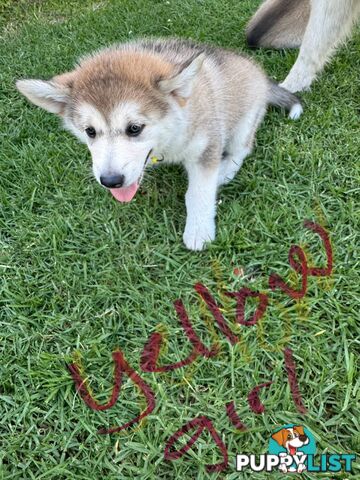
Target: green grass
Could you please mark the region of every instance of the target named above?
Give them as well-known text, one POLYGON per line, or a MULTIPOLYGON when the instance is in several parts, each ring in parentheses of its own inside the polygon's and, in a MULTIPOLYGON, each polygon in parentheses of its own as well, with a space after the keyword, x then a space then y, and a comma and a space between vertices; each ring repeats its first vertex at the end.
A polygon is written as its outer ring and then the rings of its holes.
MULTIPOLYGON (((119 205, 91 177, 89 153, 71 136, 59 128, 56 118, 28 104, 14 89, 15 78, 47 77, 71 68, 78 56, 100 47, 139 36, 184 36, 245 51, 244 26, 257 5, 249 0, 121 1, 7 1, 0 8, 1 19, 0 86, 0 199, 1 339, 0 434, 0 479, 173 479, 240 478, 234 467, 236 452, 266 453, 270 432, 278 425, 299 421, 309 427, 316 436, 319 452, 360 452, 359 416, 359 286, 357 253, 359 225, 359 119, 358 114, 359 30, 339 52, 310 92, 303 95, 305 113, 299 122, 292 122, 277 110, 270 110, 257 135, 257 146, 233 182, 219 193, 217 240, 203 253, 185 251, 181 240, 185 219, 184 193, 187 184, 180 167, 159 168, 148 175, 140 192, 130 205, 119 205), (242 342, 233 348, 217 330, 222 352, 212 360, 198 359, 192 366, 162 374, 141 374, 157 394, 157 408, 139 428, 108 437, 96 434, 97 427, 126 423, 145 406, 134 385, 126 378, 119 402, 111 411, 93 413, 76 394, 65 364, 80 356, 93 392, 101 403, 107 400, 112 386, 112 351, 120 346, 130 364, 139 372, 139 358, 149 332, 165 331, 168 341, 161 358, 163 363, 180 360, 190 352, 171 303, 181 296, 199 334, 209 346, 212 340, 205 325, 212 323, 212 316, 201 306, 192 285, 199 280, 206 285, 218 301, 224 303, 223 291, 247 286, 267 292, 270 271, 292 279, 286 258, 291 243, 303 245, 314 264, 325 261, 320 241, 301 226, 306 217, 323 224, 331 234, 335 267, 331 280, 310 278, 307 296, 300 302, 290 301, 279 291, 270 294, 269 311, 260 327, 236 327, 232 302, 227 302, 225 317, 242 342), (185 457, 172 463, 163 461, 164 443, 175 430, 199 414, 209 416, 228 448, 230 464, 226 473, 207 475, 204 465, 221 459, 206 433, 185 457), (281 348, 285 328, 298 365, 298 381, 309 414, 302 416, 296 411, 286 379, 281 348), (275 383, 261 395, 267 411, 262 415, 252 414, 245 397, 255 385, 271 379, 275 383), (238 414, 248 427, 248 432, 237 432, 226 417, 224 404, 235 399, 238 414), (244 278, 232 274, 235 267, 244 269, 244 278)), ((277 80, 283 79, 296 57, 296 52, 263 51, 249 52, 277 80)), ((360 478, 359 466, 352 477, 360 478)), ((242 478, 256 478, 248 472, 242 478)))

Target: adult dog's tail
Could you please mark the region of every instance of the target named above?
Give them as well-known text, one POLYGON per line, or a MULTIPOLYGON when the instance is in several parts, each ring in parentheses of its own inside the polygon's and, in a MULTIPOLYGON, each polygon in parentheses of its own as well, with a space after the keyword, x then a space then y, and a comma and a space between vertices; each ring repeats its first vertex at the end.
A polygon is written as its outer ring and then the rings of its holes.
POLYGON ((295 48, 300 46, 308 21, 310 13, 310 0, 265 0, 249 22, 246 31, 248 46, 255 47, 288 48, 295 48))
POLYGON ((274 82, 270 82, 269 96, 268 100, 270 104, 284 108, 289 111, 289 118, 294 119, 294 120, 299 118, 303 111, 303 109, 299 98, 284 88, 280 87, 279 85, 274 82))

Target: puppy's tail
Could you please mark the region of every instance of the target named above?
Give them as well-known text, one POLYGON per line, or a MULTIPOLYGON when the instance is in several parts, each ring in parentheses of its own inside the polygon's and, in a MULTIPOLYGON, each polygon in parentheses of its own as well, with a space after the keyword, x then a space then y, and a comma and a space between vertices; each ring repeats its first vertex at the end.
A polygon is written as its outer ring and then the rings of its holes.
POLYGON ((280 86, 274 82, 270 82, 269 97, 268 101, 272 105, 278 106, 287 109, 289 112, 289 118, 294 120, 299 118, 303 112, 303 108, 299 98, 284 88, 280 86))

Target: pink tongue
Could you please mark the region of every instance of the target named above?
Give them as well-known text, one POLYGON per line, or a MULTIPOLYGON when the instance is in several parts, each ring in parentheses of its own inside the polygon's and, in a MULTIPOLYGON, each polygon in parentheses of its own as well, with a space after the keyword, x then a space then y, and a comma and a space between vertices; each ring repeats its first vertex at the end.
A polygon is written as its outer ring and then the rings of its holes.
POLYGON ((136 192, 139 186, 137 182, 134 182, 134 183, 127 187, 118 188, 114 188, 110 189, 110 191, 117 201, 122 202, 130 202, 135 195, 136 192))

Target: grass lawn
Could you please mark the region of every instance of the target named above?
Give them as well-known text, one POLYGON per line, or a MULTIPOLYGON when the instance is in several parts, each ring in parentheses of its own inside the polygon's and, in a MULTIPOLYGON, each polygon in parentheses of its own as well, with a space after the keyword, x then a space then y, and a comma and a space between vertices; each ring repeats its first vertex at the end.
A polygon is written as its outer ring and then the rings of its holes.
MULTIPOLYGON (((249 53, 274 78, 282 81, 295 59, 297 51, 247 50, 243 28, 259 2, 248 0, 159 0, 77 1, 3 0, 0 9, 1 46, 0 61, 0 269, 1 273, 0 296, 0 479, 202 479, 269 478, 269 474, 236 473, 235 453, 266 453, 272 430, 286 423, 302 423, 314 433, 320 453, 360 453, 359 305, 359 261, 356 252, 359 229, 359 29, 337 55, 311 91, 302 96, 306 113, 295 123, 273 108, 258 131, 256 147, 234 181, 220 191, 216 240, 205 252, 193 253, 183 247, 185 175, 179 167, 158 168, 149 173, 132 203, 120 205, 93 180, 88 150, 60 127, 57 118, 28 104, 14 88, 14 79, 29 77, 46 78, 71 68, 79 56, 109 44, 141 36, 184 36, 249 53), (113 384, 112 352, 118 348, 156 395, 156 408, 140 425, 112 435, 98 435, 98 428, 124 424, 146 407, 137 387, 125 375, 118 402, 113 408, 99 413, 88 408, 77 393, 66 365, 75 361, 82 365, 88 384, 99 403, 107 403, 113 384), (295 287, 300 282, 286 260, 291 244, 302 245, 311 264, 322 265, 326 260, 320 237, 302 227, 305 218, 324 226, 331 236, 334 259, 333 274, 328 278, 309 277, 307 293, 301 300, 293 300, 279 290, 269 291, 268 275, 275 271, 295 287), (139 364, 142 350, 150 334, 159 331, 167 338, 159 360, 161 365, 184 359, 191 351, 172 304, 181 297, 196 331, 208 347, 216 337, 221 351, 209 360, 200 356, 192 365, 164 373, 143 373, 139 364), (221 473, 207 473, 205 465, 221 461, 221 455, 206 431, 184 457, 175 461, 164 461, 164 444, 176 430, 199 415, 206 415, 212 422, 229 452, 229 467, 221 473), (265 316, 253 327, 235 324, 235 302, 224 296, 224 291, 236 291, 245 286, 269 294, 269 305, 265 316), (241 341, 233 347, 214 323, 214 319, 192 287, 197 282, 203 283, 223 307, 224 318, 241 341), (308 413, 297 412, 284 368, 283 348, 293 349, 300 391, 308 413), (259 394, 266 412, 257 415, 250 409, 246 397, 257 384, 275 382, 259 394), (233 401, 247 431, 236 430, 225 413, 225 404, 233 401)), ((335 475, 302 475, 306 478, 331 478, 335 475)), ((359 463, 352 476, 360 479, 359 463)), ((286 478, 274 472, 271 478, 286 478)))

